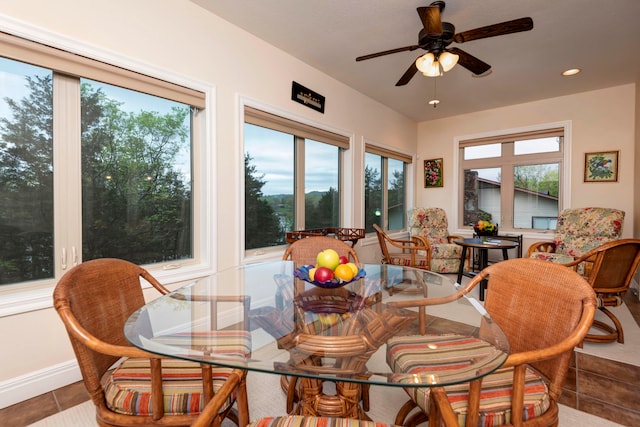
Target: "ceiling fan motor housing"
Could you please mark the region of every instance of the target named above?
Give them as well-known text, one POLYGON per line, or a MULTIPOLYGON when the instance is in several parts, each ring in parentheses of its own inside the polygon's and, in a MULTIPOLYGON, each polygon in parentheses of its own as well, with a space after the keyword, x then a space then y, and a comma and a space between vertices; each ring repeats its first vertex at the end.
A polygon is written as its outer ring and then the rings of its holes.
POLYGON ((419 30, 419 47, 437 55, 438 54, 445 50, 445 48, 453 42, 453 38, 455 34, 455 27, 453 24, 446 22, 442 22, 443 35, 435 37, 428 35, 424 29, 419 30))

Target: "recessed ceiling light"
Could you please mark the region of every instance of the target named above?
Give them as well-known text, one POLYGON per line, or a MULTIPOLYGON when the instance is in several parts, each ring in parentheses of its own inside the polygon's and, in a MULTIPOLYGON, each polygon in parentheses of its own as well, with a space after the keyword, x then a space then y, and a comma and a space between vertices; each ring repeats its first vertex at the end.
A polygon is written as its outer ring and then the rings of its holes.
POLYGON ((572 76, 577 74, 581 72, 581 70, 577 68, 572 68, 574 69, 569 69, 563 72, 562 73, 563 76, 572 76))

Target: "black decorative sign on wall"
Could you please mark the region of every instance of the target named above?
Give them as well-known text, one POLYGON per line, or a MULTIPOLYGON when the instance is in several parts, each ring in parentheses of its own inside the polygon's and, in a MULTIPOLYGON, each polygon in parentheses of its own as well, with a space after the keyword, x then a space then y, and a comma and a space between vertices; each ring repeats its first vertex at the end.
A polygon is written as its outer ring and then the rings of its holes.
POLYGON ((292 83, 292 92, 291 99, 308 107, 320 112, 320 113, 324 113, 325 103, 325 97, 305 87, 294 81, 292 83))

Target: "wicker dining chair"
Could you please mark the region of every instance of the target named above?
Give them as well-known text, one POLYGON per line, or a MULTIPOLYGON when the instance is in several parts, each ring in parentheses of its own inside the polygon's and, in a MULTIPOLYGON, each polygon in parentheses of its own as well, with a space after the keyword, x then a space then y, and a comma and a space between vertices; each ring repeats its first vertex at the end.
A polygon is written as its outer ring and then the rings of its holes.
MULTIPOLYGON (((315 265, 317 261, 317 254, 321 251, 328 249, 333 249, 341 256, 345 256, 353 263, 359 264, 359 259, 355 249, 344 241, 334 238, 326 236, 310 236, 295 241, 288 246, 283 255, 282 260, 290 260, 299 265, 315 265)), ((288 410, 292 409, 301 398, 298 381, 297 377, 282 376, 280 382, 283 390, 287 396, 287 406, 288 410)), ((362 395, 363 406, 367 411, 369 408, 369 395, 367 386, 363 386, 362 395)), ((285 298, 293 298, 293 294, 282 296, 285 298)))
POLYGON ((316 264, 317 254, 321 251, 328 249, 333 249, 341 256, 345 256, 355 263, 359 263, 359 259, 355 250, 348 244, 341 240, 335 238, 324 236, 310 236, 296 241, 288 246, 283 256, 282 260, 291 260, 298 264, 316 264))
POLYGON ((373 224, 382 254, 382 262, 391 265, 399 265, 430 270, 430 260, 428 244, 421 236, 414 236, 409 239, 392 239, 378 224, 373 224))
POLYGON ((594 320, 593 327, 605 333, 588 333, 584 340, 589 342, 604 343, 616 341, 624 344, 624 336, 621 321, 606 307, 616 307, 622 305, 624 296, 629 289, 640 263, 640 239, 623 239, 603 244, 589 251, 573 261, 564 265, 577 271, 579 266, 585 264, 584 276, 593 288, 596 294, 599 310, 611 320, 613 327, 600 320, 594 320))
MULTIPOLYGON (((509 342, 510 353, 504 365, 494 372, 470 383, 434 388, 405 388, 410 399, 399 411, 395 420, 398 425, 413 426, 428 419, 429 425, 439 426, 441 421, 447 426, 467 425, 476 426, 516 425, 521 426, 552 426, 558 423, 558 401, 568 370, 574 347, 581 343, 593 320, 596 306, 596 299, 592 287, 576 272, 561 265, 539 260, 522 258, 499 262, 483 270, 452 298, 459 298, 467 294, 483 280, 489 279, 490 289, 484 304, 485 309, 504 332, 509 342)), ((388 343, 387 358, 391 366, 401 367, 404 372, 423 369, 425 364, 435 364, 428 358, 429 350, 425 349, 425 358, 420 358, 421 350, 412 344, 410 337, 393 337, 388 343)), ((399 307, 420 307, 419 314, 424 318, 429 299, 389 303, 399 307)), ((454 354, 458 344, 468 346, 469 342, 461 342, 442 336, 442 345, 448 344, 447 354, 454 354)), ((453 361, 448 359, 441 369, 453 361)), ((478 337, 482 338, 482 325, 478 337)))
POLYGON ((228 418, 243 427, 247 424, 249 418, 245 371, 226 368, 219 368, 181 360, 161 357, 133 347, 124 336, 124 325, 130 315, 145 304, 141 283, 142 278, 163 295, 169 291, 144 269, 132 263, 117 259, 97 259, 85 262, 71 269, 60 279, 53 293, 54 306, 64 323, 80 368, 85 386, 96 408, 96 419, 99 426, 188 426, 195 421, 207 402, 213 399, 222 402, 216 414, 210 414, 214 426, 219 426, 223 419, 228 418), (232 406, 237 402, 237 409, 232 406))

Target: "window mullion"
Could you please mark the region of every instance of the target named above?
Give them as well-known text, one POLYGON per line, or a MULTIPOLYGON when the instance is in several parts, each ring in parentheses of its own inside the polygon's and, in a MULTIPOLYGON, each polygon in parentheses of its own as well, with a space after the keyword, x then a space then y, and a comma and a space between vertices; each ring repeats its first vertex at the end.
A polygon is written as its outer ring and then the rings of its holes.
POLYGON ((305 139, 296 135, 294 138, 295 143, 294 152, 295 163, 294 166, 294 214, 295 218, 294 225, 295 229, 306 229, 305 220, 305 139))
POLYGON ((69 269, 81 261, 82 249, 82 215, 81 144, 80 81, 74 77, 54 73, 53 86, 53 142, 54 200, 54 230, 55 276, 59 278, 69 269))
POLYGON ((389 206, 388 199, 388 187, 389 177, 388 158, 383 157, 382 160, 381 188, 382 192, 382 206, 381 206, 383 218, 383 228, 388 230, 389 226, 389 222, 388 207, 389 206))
POLYGON ((501 183, 502 189, 500 194, 501 204, 501 216, 499 219, 499 225, 504 228, 511 229, 513 228, 514 207, 514 197, 513 199, 515 185, 514 180, 514 164, 510 162, 506 162, 502 165, 501 172, 502 178, 501 183))

